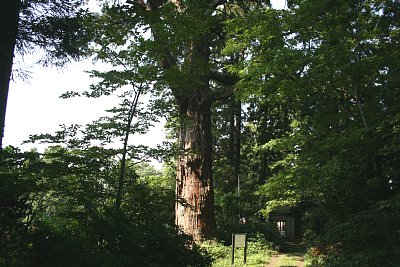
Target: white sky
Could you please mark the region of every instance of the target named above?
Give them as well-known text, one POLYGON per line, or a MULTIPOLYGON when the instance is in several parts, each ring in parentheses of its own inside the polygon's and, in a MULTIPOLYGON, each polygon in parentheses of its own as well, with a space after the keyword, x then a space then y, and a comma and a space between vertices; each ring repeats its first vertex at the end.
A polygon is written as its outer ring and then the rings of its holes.
MULTIPOLYGON (((118 100, 113 96, 93 99, 84 97, 76 97, 68 99, 62 99, 58 97, 67 91, 76 91, 80 92, 88 90, 90 84, 94 82, 85 71, 98 68, 97 63, 95 67, 89 59, 81 62, 71 64, 65 68, 58 70, 55 68, 31 67, 31 78, 27 81, 17 80, 11 83, 9 93, 5 126, 4 145, 12 145, 20 147, 25 150, 34 147, 38 147, 38 144, 25 144, 21 146, 21 142, 28 139, 29 135, 43 133, 52 133, 60 129, 59 125, 79 124, 84 125, 106 114, 104 110, 116 106, 118 100)), ((135 141, 145 145, 154 146, 164 140, 163 124, 159 124, 148 133, 149 134, 134 137, 135 141)), ((31 66, 36 61, 35 56, 25 56, 24 61, 21 67, 31 66)))
MULTIPOLYGON (((32 56, 26 56, 23 60, 17 57, 16 64, 21 68, 31 71, 31 77, 28 81, 24 81, 17 79, 11 83, 9 92, 5 128, 5 134, 3 142, 4 146, 8 145, 12 145, 27 149, 38 146, 37 144, 21 146, 21 143, 28 138, 30 134, 47 133, 52 133, 59 129, 59 124, 84 124, 89 123, 101 116, 105 114, 104 110, 115 105, 109 98, 93 99, 82 98, 60 99, 59 96, 66 91, 83 91, 88 89, 89 85, 93 82, 84 71, 96 68, 90 60, 74 63, 61 70, 54 68, 44 68, 34 64, 38 57, 32 56)), ((159 124, 144 136, 135 136, 135 143, 139 142, 145 145, 154 146, 162 142, 165 137, 163 130, 163 125, 159 124)), ((272 0, 273 7, 279 9, 284 8, 285 4, 285 0, 272 0)), ((92 4, 96 1, 91 0, 92 4)))

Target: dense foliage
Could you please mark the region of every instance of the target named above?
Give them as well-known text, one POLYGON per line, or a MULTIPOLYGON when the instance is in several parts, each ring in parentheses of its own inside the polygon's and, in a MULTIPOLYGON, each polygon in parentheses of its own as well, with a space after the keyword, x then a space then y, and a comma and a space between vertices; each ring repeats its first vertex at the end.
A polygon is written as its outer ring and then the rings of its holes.
MULTIPOLYGON (((248 242, 248 247, 246 253, 246 263, 244 263, 244 248, 236 248, 234 258, 234 266, 247 266, 262 267, 266 266, 271 255, 273 251, 271 244, 266 242, 261 238, 255 236, 250 238, 248 242)), ((221 267, 230 266, 232 261, 232 248, 219 243, 205 242, 200 246, 208 252, 213 261, 212 267, 221 267)))
MULTIPOLYGON (((267 196, 266 213, 278 205, 294 205, 305 202, 311 208, 307 214, 306 236, 321 264, 332 266, 395 266, 399 255, 398 237, 400 216, 397 201, 399 194, 399 153, 398 119, 399 115, 399 80, 397 75, 399 67, 399 3, 395 1, 288 1, 289 8, 280 11, 262 8, 252 9, 252 15, 235 19, 228 26, 233 39, 226 49, 227 53, 239 50, 247 54, 240 64, 232 65, 231 71, 241 75, 239 90, 245 99, 259 97, 259 107, 266 107, 267 125, 265 130, 274 132, 265 141, 258 143, 258 149, 267 153, 269 158, 269 176, 259 192, 267 196), (282 126, 276 125, 281 120, 282 126)), ((257 127, 264 120, 260 117, 257 127)))
POLYGON ((13 147, 6 147, 1 166, 2 191, 1 198, 1 219, 0 223, 1 237, 0 266, 207 266, 208 261, 191 243, 189 237, 178 235, 173 224, 173 209, 174 201, 173 190, 164 181, 163 175, 144 164, 130 168, 121 209, 116 210, 114 206, 118 166, 112 162, 106 150, 94 147, 87 150, 74 151, 58 147, 50 148, 42 155, 35 151, 23 153, 13 147), (135 173, 140 170, 140 177, 135 173))

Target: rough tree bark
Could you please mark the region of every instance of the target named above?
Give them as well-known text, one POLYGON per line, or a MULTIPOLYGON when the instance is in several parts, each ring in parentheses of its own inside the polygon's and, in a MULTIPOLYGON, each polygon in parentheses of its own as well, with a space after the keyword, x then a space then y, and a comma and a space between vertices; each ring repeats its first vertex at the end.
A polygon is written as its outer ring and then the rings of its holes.
POLYGON ((214 208, 214 202, 212 172, 212 160, 211 153, 212 149, 211 134, 211 112, 210 114, 211 103, 202 96, 194 96, 192 97, 186 97, 185 101, 178 103, 181 115, 185 115, 185 125, 180 128, 178 137, 182 153, 178 156, 177 165, 176 192, 176 225, 181 228, 184 232, 192 236, 196 242, 216 237, 216 230, 214 208))
POLYGON ((182 230, 193 237, 195 241, 199 242, 206 239, 211 239, 216 237, 216 228, 214 208, 213 182, 212 175, 212 146, 211 123, 211 104, 212 102, 210 86, 210 78, 208 66, 209 58, 209 46, 208 35, 206 34, 200 38, 191 41, 186 48, 185 64, 187 64, 188 72, 196 81, 191 87, 184 90, 179 90, 174 94, 181 119, 178 135, 178 140, 181 152, 177 161, 176 192, 176 225, 182 230))
POLYGON ((2 150, 5 122, 6 110, 10 80, 11 78, 12 68, 15 48, 18 31, 18 26, 20 5, 20 1, 0 0, 0 73, 0 151, 2 150))

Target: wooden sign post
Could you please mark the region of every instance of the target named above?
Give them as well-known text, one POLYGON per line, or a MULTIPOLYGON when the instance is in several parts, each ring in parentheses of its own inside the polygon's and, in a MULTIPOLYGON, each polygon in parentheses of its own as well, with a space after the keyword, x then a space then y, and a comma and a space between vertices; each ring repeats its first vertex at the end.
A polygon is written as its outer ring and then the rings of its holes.
POLYGON ((247 234, 232 234, 232 259, 231 264, 234 265, 234 256, 235 248, 244 248, 244 264, 246 264, 247 243, 247 234))

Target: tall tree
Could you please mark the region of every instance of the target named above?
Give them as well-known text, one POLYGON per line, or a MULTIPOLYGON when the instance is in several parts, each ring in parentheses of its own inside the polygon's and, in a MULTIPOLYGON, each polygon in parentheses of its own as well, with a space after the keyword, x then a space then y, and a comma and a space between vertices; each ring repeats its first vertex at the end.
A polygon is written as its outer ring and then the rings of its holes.
POLYGON ((12 76, 12 69, 15 52, 18 52, 22 54, 27 53, 36 48, 43 48, 47 53, 43 63, 47 64, 50 63, 60 64, 71 58, 78 58, 83 52, 87 39, 88 33, 83 29, 84 11, 78 8, 86 2, 82 0, 58 1, 38 1, 34 0, 28 1, 15 1, 1 0, 0 4, 2 7, 0 11, 0 150, 1 152, 4 131, 7 101, 10 81, 12 76))
POLYGON ((223 21, 229 18, 226 11, 229 6, 240 10, 239 4, 228 4, 229 1, 128 1, 132 4, 128 12, 135 12, 135 18, 142 16, 141 27, 149 27, 152 35, 148 42, 143 42, 149 50, 149 55, 157 59, 160 72, 157 87, 164 89, 169 89, 174 99, 176 111, 178 119, 177 136, 180 151, 177 161, 176 192, 177 196, 176 209, 176 225, 199 241, 216 237, 212 172, 211 104, 216 101, 232 95, 236 77, 226 74, 225 59, 220 53, 225 41, 223 30, 223 21))

